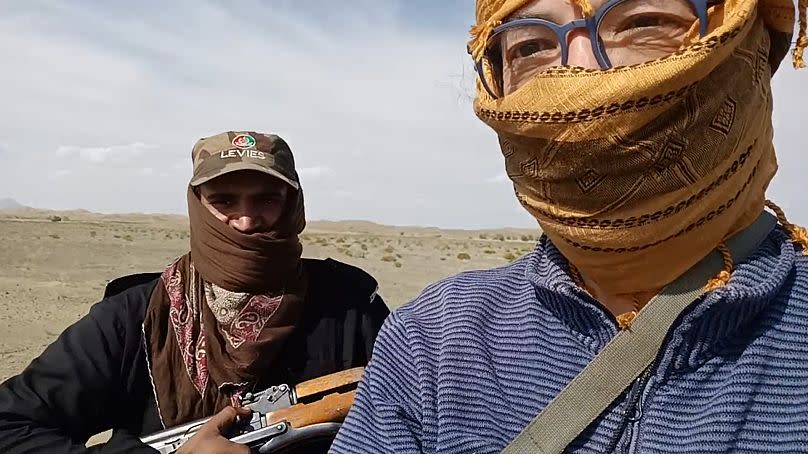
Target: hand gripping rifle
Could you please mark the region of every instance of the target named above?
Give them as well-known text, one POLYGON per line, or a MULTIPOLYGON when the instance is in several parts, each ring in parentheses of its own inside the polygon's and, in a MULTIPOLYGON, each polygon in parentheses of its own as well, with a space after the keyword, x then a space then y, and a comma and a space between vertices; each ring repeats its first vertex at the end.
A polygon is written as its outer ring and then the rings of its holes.
MULTIPOLYGON (((237 428, 235 433, 228 437, 231 441, 249 446, 253 453, 265 454, 282 452, 286 449, 295 450, 306 444, 313 445, 326 439, 332 440, 353 403, 356 388, 365 368, 359 367, 335 373, 303 382, 294 387, 283 384, 274 386, 255 394, 249 393, 243 396, 241 405, 252 410, 252 417, 250 421, 237 428)), ((140 440, 163 454, 175 453, 183 443, 193 436, 209 418, 204 418, 146 436, 140 440)))

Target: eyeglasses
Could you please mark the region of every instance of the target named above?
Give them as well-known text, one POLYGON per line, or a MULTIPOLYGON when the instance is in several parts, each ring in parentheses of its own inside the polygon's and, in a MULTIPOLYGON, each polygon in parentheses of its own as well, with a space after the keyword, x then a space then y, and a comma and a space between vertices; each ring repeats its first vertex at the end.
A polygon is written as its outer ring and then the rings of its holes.
POLYGON ((593 53, 601 69, 638 64, 668 56, 680 49, 692 27, 698 22, 700 36, 704 37, 708 31, 708 9, 722 0, 609 0, 599 7, 591 17, 572 21, 563 25, 539 18, 523 18, 511 20, 495 28, 488 39, 483 55, 475 64, 476 70, 487 92, 494 98, 513 92, 539 73, 551 68, 568 65, 569 49, 569 34, 576 29, 587 29, 593 53))

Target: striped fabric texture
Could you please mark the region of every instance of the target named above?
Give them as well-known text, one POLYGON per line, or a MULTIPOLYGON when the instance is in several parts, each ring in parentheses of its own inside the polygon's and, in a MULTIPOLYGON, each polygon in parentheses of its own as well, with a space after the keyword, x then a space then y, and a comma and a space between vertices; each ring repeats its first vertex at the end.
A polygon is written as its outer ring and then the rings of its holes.
MULTIPOLYGON (((496 269, 463 273, 428 287, 417 299, 394 312, 383 326, 354 404, 330 452, 340 454, 383 453, 499 453, 598 352, 617 332, 615 320, 604 308, 573 284, 567 273, 567 262, 548 240, 542 238, 536 250, 511 265, 496 269)), ((729 285, 711 293, 693 305, 674 326, 652 368, 641 377, 567 448, 572 453, 808 453, 808 260, 781 229, 775 229, 756 253, 735 268, 729 285)))

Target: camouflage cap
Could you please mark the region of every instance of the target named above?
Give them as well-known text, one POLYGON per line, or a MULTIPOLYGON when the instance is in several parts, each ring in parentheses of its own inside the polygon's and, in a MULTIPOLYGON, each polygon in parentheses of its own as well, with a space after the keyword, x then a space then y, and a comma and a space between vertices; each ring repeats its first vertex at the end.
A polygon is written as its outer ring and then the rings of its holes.
POLYGON ((295 190, 299 190, 299 183, 291 150, 286 142, 280 136, 253 132, 244 132, 230 131, 209 137, 200 139, 195 145, 192 151, 193 173, 190 184, 196 186, 227 173, 242 170, 254 170, 266 173, 282 180, 292 186, 295 190))

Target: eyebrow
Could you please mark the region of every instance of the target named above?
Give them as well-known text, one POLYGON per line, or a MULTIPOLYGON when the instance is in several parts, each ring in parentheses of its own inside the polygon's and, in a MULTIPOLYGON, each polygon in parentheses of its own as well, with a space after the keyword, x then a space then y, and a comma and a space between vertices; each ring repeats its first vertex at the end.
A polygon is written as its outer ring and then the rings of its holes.
MULTIPOLYGON (((213 197, 234 196, 238 196, 242 194, 242 192, 238 190, 234 190, 229 188, 211 188, 207 191, 209 191, 206 195, 206 197, 213 197)), ((252 193, 246 194, 249 196, 256 196, 260 197, 265 196, 282 196, 284 192, 283 188, 275 188, 273 189, 265 189, 252 193)))
POLYGON ((551 15, 544 13, 532 13, 528 11, 521 11, 511 14, 509 18, 512 20, 517 19, 532 19, 536 18, 548 20, 552 20, 551 15))
POLYGON ((284 195, 284 191, 277 189, 278 190, 273 190, 263 191, 255 195, 260 197, 271 196, 275 196, 280 197, 284 195))
POLYGON ((205 192, 200 191, 200 195, 210 199, 211 198, 215 198, 232 197, 234 193, 229 193, 225 191, 219 190, 209 190, 205 192))
MULTIPOLYGON (((509 16, 509 20, 520 19, 541 19, 556 23, 557 24, 563 24, 559 19, 558 8, 546 8, 533 13, 529 9, 526 11, 517 11, 509 16)), ((597 10, 607 2, 605 1, 598 1, 596 0, 592 2, 593 10, 597 10)), ((724 1, 722 0, 708 0, 711 1, 724 1)), ((574 6, 570 5, 571 9, 574 6)), ((563 21, 565 24, 567 21, 563 21)))
POLYGON ((558 15, 550 11, 541 11, 537 12, 525 11, 518 11, 509 16, 509 20, 524 19, 541 19, 556 23, 559 23, 558 19, 558 15))

